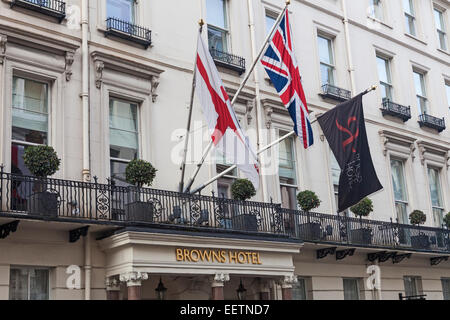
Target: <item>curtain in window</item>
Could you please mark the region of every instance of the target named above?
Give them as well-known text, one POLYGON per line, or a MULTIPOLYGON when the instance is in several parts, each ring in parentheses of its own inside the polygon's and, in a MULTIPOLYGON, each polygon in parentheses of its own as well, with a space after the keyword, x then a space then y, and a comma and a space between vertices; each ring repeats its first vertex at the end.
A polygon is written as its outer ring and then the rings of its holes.
POLYGON ((443 291, 444 300, 450 300, 450 279, 442 279, 442 283, 443 291))
POLYGON ((344 300, 359 300, 359 296, 358 279, 343 279, 344 289, 344 300))
POLYGON ((110 17, 116 18, 127 21, 128 22, 134 23, 134 4, 135 0, 107 0, 107 16, 110 17))
POLYGON ((287 138, 279 143, 279 176, 282 177, 292 179, 294 184, 296 183, 295 162, 293 146, 293 141, 294 142, 292 138, 287 138))
MULTIPOLYGON (((138 137, 137 114, 137 105, 110 99, 110 115, 109 119, 110 131, 110 145, 123 148, 130 149, 136 153, 138 149, 138 137)), ((124 153, 118 156, 118 157, 131 160, 135 157, 128 153, 124 153)))
POLYGON ((305 279, 301 278, 299 278, 297 283, 293 285, 292 290, 292 300, 307 300, 305 279))
POLYGON ((406 186, 404 177, 403 162, 396 160, 392 160, 391 162, 392 180, 393 184, 394 196, 395 200, 403 201, 407 201, 406 190, 406 186))
POLYGON ((49 300, 49 269, 23 268, 11 268, 10 273, 10 300, 49 300))
POLYGON ((11 269, 10 272, 9 300, 28 300, 28 274, 26 270, 22 269, 11 269))
POLYGON ((408 296, 414 296, 418 295, 418 292, 416 278, 414 277, 407 277, 409 276, 405 277, 404 276, 405 295, 408 296))

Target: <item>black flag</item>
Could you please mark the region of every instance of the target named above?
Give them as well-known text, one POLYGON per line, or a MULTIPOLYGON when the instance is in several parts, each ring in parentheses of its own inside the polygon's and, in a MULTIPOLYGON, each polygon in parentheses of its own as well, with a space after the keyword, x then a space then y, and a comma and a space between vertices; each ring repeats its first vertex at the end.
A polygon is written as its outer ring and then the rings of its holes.
POLYGON ((319 117, 318 121, 321 127, 333 153, 341 169, 341 173, 339 181, 338 200, 339 213, 343 211, 357 203, 365 197, 383 188, 377 177, 373 164, 369 148, 364 117, 362 101, 363 93, 362 93, 352 99, 341 104, 319 117))

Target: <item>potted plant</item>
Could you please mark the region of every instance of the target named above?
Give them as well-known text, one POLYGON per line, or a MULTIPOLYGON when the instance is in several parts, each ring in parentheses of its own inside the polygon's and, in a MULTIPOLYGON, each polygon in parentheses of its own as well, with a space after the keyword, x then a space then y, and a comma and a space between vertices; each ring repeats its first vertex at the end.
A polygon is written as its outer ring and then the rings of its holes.
MULTIPOLYGON (((233 199, 243 201, 245 201, 256 195, 256 191, 252 183, 247 179, 238 179, 231 185, 231 191, 233 199)), ((250 231, 257 231, 258 228, 256 215, 252 214, 244 213, 239 214, 239 210, 234 210, 235 215, 232 218, 232 225, 236 228, 241 230, 250 231)))
POLYGON ((319 240, 321 237, 321 224, 315 221, 311 222, 309 212, 314 209, 320 206, 321 201, 315 193, 315 192, 308 190, 304 190, 306 191, 298 192, 297 197, 298 203, 302 211, 306 212, 307 216, 307 223, 301 224, 299 226, 299 232, 301 237, 308 240, 319 240))
MULTIPOLYGON (((419 231, 418 235, 411 236, 411 245, 413 248, 422 249, 428 249, 431 245, 430 241, 430 237, 424 233, 420 231, 419 231)), ((426 215, 420 210, 414 210, 414 211, 410 213, 409 218, 412 225, 416 225, 419 226, 425 223, 426 221, 426 215)))
POLYGON ((350 240, 355 243, 366 244, 372 244, 372 229, 368 227, 363 227, 362 221, 362 217, 367 217, 373 210, 373 201, 366 197, 361 200, 361 201, 350 208, 353 213, 360 218, 360 222, 361 228, 357 229, 350 230, 350 240))
POLYGON ((26 148, 23 157, 25 166, 27 167, 32 174, 38 178, 35 182, 33 188, 33 194, 28 198, 27 205, 27 211, 30 213, 44 216, 57 217, 58 213, 58 194, 47 189, 47 185, 45 179, 58 171, 60 164, 60 160, 52 146, 40 145, 38 146, 30 146, 26 148))
POLYGON ((156 175, 156 169, 147 161, 139 159, 133 159, 127 166, 125 172, 125 177, 127 182, 135 186, 135 188, 130 188, 135 192, 129 194, 135 198, 130 203, 126 204, 126 211, 127 215, 131 221, 138 221, 153 222, 153 204, 149 202, 141 201, 141 188, 145 185, 151 185, 156 175))

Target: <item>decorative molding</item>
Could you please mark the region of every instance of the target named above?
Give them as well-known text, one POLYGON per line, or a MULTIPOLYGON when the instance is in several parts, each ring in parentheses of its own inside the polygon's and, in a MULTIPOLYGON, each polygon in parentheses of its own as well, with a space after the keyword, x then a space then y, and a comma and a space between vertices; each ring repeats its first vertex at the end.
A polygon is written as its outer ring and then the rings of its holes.
POLYGON ((392 257, 396 256, 397 252, 392 252, 383 251, 379 252, 369 253, 367 256, 368 261, 373 262, 375 262, 377 259, 378 261, 379 262, 385 262, 391 258, 394 258, 392 257))
POLYGON ((113 276, 115 277, 107 277, 105 281, 106 290, 109 291, 119 291, 120 289, 120 281, 117 277, 113 276))
POLYGON ((272 117, 273 111, 274 111, 272 107, 269 106, 264 108, 265 112, 266 120, 266 128, 269 129, 272 127, 272 117))
POLYGON ((67 51, 65 57, 65 73, 66 81, 70 81, 72 74, 72 65, 74 61, 74 52, 67 51))
POLYGON ((76 242, 79 240, 81 236, 85 237, 87 235, 89 226, 84 226, 86 227, 83 227, 75 229, 69 231, 69 242, 72 243, 76 242))
POLYGON ((250 125, 253 118, 251 113, 254 108, 255 104, 255 100, 248 100, 246 106, 247 124, 250 125))
POLYGON ((293 285, 298 282, 298 279, 296 275, 292 274, 288 275, 286 275, 281 279, 280 284, 283 289, 290 288, 292 288, 293 285))
POLYGON ((4 239, 9 236, 10 233, 12 232, 16 232, 20 220, 16 220, 2 225, 0 225, 0 239, 4 239))
POLYGON ((318 259, 322 259, 326 257, 326 256, 330 254, 330 255, 334 255, 336 251, 337 247, 332 247, 330 248, 326 248, 317 250, 316 253, 316 258, 318 259))
POLYGON ((430 262, 431 266, 435 266, 440 264, 440 263, 444 261, 448 261, 449 257, 450 256, 440 256, 442 257, 438 257, 430 258, 430 262))
POLYGON ((229 274, 225 273, 216 273, 212 279, 212 287, 223 287, 225 282, 226 282, 230 281, 230 277, 229 274))
POLYGON ((399 263, 405 259, 405 258, 410 259, 412 255, 412 253, 406 253, 408 254, 403 254, 399 255, 395 254, 392 258, 393 265, 394 264, 395 264, 399 263))
POLYGON ((342 260, 346 257, 349 256, 353 256, 355 252, 356 249, 354 248, 350 248, 352 249, 348 249, 337 251, 336 252, 336 260, 342 260))
POLYGON ((6 54, 6 50, 7 42, 8 40, 6 35, 2 34, 0 34, 0 64, 3 64, 5 59, 6 54))
POLYGON ((100 89, 102 84, 103 78, 104 63, 101 61, 96 61, 94 65, 95 65, 95 82, 97 89, 100 89))
POLYGON ((383 154, 385 156, 387 156, 388 149, 389 150, 405 154, 409 157, 414 161, 415 157, 415 152, 416 148, 414 143, 417 139, 411 137, 406 135, 400 134, 400 133, 387 130, 380 130, 379 133, 381 139, 383 154))
POLYGON ((422 140, 418 140, 417 144, 419 152, 419 157, 422 165, 425 165, 425 160, 429 160, 434 161, 440 163, 448 169, 450 166, 450 161, 449 163, 450 156, 449 154, 450 148, 444 146, 431 143, 422 140))
POLYGON ((148 273, 144 272, 134 271, 130 272, 128 272, 120 275, 119 280, 120 278, 120 282, 126 282, 128 287, 133 286, 141 286, 141 281, 144 280, 148 280, 148 273))
POLYGON ((151 79, 151 88, 152 102, 155 103, 156 99, 158 95, 157 93, 156 95, 156 90, 158 87, 160 82, 159 81, 159 76, 152 76, 151 79))
POLYGON ((266 98, 268 99, 262 99, 261 102, 265 113, 266 119, 266 125, 267 129, 271 128, 274 121, 278 120, 277 122, 283 123, 287 125, 291 125, 291 121, 290 116, 288 111, 281 102, 282 101, 266 98), (273 117, 276 115, 278 117, 273 117))

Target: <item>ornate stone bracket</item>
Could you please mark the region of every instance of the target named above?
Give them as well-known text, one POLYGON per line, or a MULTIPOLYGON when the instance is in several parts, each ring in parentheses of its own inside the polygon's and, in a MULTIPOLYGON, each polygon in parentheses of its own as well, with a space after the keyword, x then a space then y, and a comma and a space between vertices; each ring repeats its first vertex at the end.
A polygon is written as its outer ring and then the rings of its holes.
POLYGON ((410 259, 412 255, 412 253, 406 253, 408 254, 395 255, 392 257, 392 261, 394 265, 395 264, 399 263, 405 259, 405 258, 410 259))
POLYGON ((157 93, 156 95, 156 91, 158 87, 160 82, 159 81, 159 77, 153 76, 151 78, 151 90, 152 100, 153 104, 155 102, 158 95, 157 93))
POLYGON ((120 289, 120 280, 116 277, 108 277, 105 282, 106 290, 109 291, 119 291, 120 289))
POLYGON ((398 253, 394 252, 380 251, 382 252, 369 253, 367 257, 369 262, 375 262, 377 259, 378 261, 379 262, 384 262, 393 257, 398 253))
POLYGON ((272 124, 272 120, 273 108, 269 106, 264 109, 265 110, 266 122, 266 128, 269 129, 271 128, 272 124))
POLYGON ((141 281, 143 280, 147 280, 148 278, 148 273, 144 272, 134 271, 126 273, 122 274, 121 274, 119 278, 121 282, 126 282, 128 287, 133 286, 141 286, 141 281))
POLYGON ((16 232, 20 220, 16 220, 2 225, 0 225, 0 239, 4 239, 9 236, 10 233, 12 232, 16 232))
POLYGON ((101 61, 96 61, 95 64, 95 82, 97 89, 100 89, 103 81, 103 77, 104 63, 101 61))
POLYGON ((247 121, 248 125, 250 125, 253 118, 251 113, 255 105, 255 104, 254 100, 248 100, 246 106, 246 111, 247 121))
POLYGON ((334 255, 336 251, 337 247, 332 247, 330 248, 320 249, 316 251, 316 255, 317 259, 322 259, 326 257, 326 256, 330 254, 330 255, 334 255))
POLYGON ((3 64, 5 59, 6 53, 7 40, 7 36, 3 34, 0 34, 0 64, 3 64))
POLYGON ((298 282, 298 277, 293 274, 289 275, 287 275, 282 278, 279 283, 283 289, 288 288, 292 288, 293 285, 298 282))
POLYGON ((69 242, 72 243, 73 243, 79 240, 81 236, 85 237, 87 234, 89 226, 85 226, 77 229, 71 230, 69 232, 69 242))
POLYGON ((435 266, 440 264, 440 263, 444 261, 448 261, 449 257, 447 256, 440 256, 442 257, 438 257, 430 258, 430 262, 431 266, 435 266))
POLYGON ((225 282, 227 282, 231 279, 230 278, 229 274, 225 273, 216 273, 212 279, 212 287, 223 287, 225 282))
POLYGON ((354 248, 350 248, 352 249, 348 249, 337 251, 336 252, 336 260, 342 260, 346 257, 349 256, 353 256, 355 252, 356 249, 354 248))
POLYGON ((74 61, 74 52, 67 51, 65 57, 65 71, 66 81, 70 81, 72 74, 72 65, 74 61))

